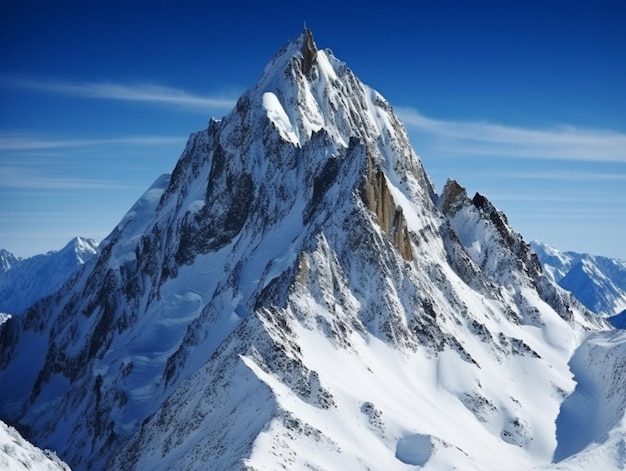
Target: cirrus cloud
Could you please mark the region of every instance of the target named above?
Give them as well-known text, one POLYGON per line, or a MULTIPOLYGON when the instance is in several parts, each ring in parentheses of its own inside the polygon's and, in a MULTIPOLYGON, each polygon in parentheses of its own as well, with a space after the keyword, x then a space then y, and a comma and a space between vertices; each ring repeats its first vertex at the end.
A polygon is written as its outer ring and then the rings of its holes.
POLYGON ((204 96, 191 93, 175 88, 150 84, 124 84, 105 82, 87 82, 55 81, 25 78, 3 77, 0 81, 5 86, 35 90, 52 93, 78 97, 151 103, 174 106, 204 112, 211 110, 230 110, 236 102, 234 98, 204 96))
POLYGON ((122 145, 145 146, 175 144, 177 145, 184 144, 187 138, 180 136, 128 136, 104 138, 51 138, 25 133, 4 131, 0 133, 0 151, 17 151, 46 150, 106 145, 122 145))
POLYGON ((413 109, 397 107, 396 112, 407 128, 430 135, 441 140, 438 148, 444 152, 453 154, 507 157, 525 159, 568 160, 598 162, 613 162, 626 163, 626 134, 611 130, 582 128, 569 125, 556 126, 543 129, 533 129, 492 123, 481 121, 463 121, 435 119, 426 116, 413 109))

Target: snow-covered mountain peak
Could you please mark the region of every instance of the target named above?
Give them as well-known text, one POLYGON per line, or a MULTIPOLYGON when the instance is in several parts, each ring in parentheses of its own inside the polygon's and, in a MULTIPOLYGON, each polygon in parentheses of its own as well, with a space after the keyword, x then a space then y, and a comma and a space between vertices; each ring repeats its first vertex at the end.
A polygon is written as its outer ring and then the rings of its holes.
POLYGON ((525 303, 522 293, 530 289, 534 291, 558 313, 560 317, 571 323, 579 323, 587 327, 593 326, 596 322, 591 313, 583 309, 581 316, 575 314, 576 309, 571 309, 578 304, 571 294, 559 289, 548 278, 544 273, 538 258, 528 243, 510 225, 505 214, 496 208, 485 196, 477 193, 470 199, 465 189, 455 181, 448 180, 438 200, 438 207, 445 217, 445 227, 449 227, 452 232, 444 231, 444 238, 451 263, 468 284, 474 284, 483 277, 489 283, 503 286, 516 293, 516 303, 525 303), (458 252, 455 243, 461 244, 463 252, 458 252), (463 260, 459 267, 459 259, 463 260))
POLYGON ((470 256, 481 269, 492 274, 508 272, 501 265, 510 263, 509 251, 515 252, 513 259, 518 258, 518 267, 524 270, 531 269, 528 273, 533 279, 541 270, 538 262, 532 261, 532 253, 519 234, 515 233, 509 224, 505 215, 500 211, 483 195, 477 193, 470 199, 465 189, 454 180, 448 180, 438 200, 438 207, 446 217, 470 256), (526 267, 522 260, 529 262, 530 266, 526 267))
POLYGON ((555 446, 555 420, 561 400, 574 386, 566 362, 586 331, 606 327, 544 276, 527 245, 493 204, 478 193, 472 200, 461 186, 451 180, 438 200, 398 118, 381 95, 359 81, 343 62, 318 47, 307 29, 274 57, 256 85, 243 95, 228 116, 191 135, 174 171, 157 179, 100 246, 96 258, 58 292, 0 327, 0 381, 16 387, 0 390, 0 417, 20 424, 38 446, 52 448, 78 469, 403 469, 410 465, 473 469, 529 468, 550 462, 555 446))
POLYGON ((79 263, 82 264, 93 257, 97 253, 98 243, 94 239, 77 236, 66 244, 66 246, 60 251, 63 252, 67 250, 72 251, 75 255, 79 263))
POLYGON ((299 59, 301 72, 307 77, 311 69, 312 65, 316 63, 318 50, 313 37, 312 31, 305 27, 299 35, 281 48, 269 62, 264 71, 264 76, 270 76, 275 73, 284 68, 286 63, 290 62, 294 58, 299 59))
POLYGON ((11 268, 15 263, 20 261, 21 259, 5 249, 0 249, 0 273, 4 273, 11 269, 11 268))
POLYGON ((0 312, 5 312, 17 315, 39 299, 54 292, 66 281, 83 265, 95 257, 98 244, 92 239, 76 237, 71 240, 61 249, 23 259, 15 256, 6 250, 0 250, 0 312))
POLYGON ((456 180, 448 179, 445 184, 443 189, 437 200, 437 204, 439 208, 444 214, 453 215, 469 202, 466 189, 459 184, 456 180))
POLYGON ((336 58, 329 49, 317 49, 310 30, 305 29, 298 37, 280 50, 269 63, 262 76, 254 87, 240 98, 232 114, 239 116, 250 109, 265 115, 284 140, 300 148, 317 132, 322 131, 330 136, 332 140, 347 148, 351 138, 358 138, 361 142, 387 149, 394 148, 402 152, 404 162, 400 163, 394 160, 392 152, 383 152, 377 164, 384 162, 388 168, 398 170, 402 166, 411 171, 419 173, 420 164, 411 147, 404 127, 395 115, 391 106, 379 93, 362 83, 342 61, 336 58))

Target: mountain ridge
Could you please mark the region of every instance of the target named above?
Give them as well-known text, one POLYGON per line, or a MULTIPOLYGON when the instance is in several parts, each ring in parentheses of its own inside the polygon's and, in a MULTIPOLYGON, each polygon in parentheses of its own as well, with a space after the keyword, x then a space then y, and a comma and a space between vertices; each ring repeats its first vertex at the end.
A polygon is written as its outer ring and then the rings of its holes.
POLYGON ((547 274, 553 281, 574 294, 586 307, 599 315, 609 317, 619 314, 626 309, 626 262, 617 259, 570 251, 561 251, 534 240, 531 244, 533 249, 538 255, 547 274))
POLYGON ((92 239, 81 237, 76 237, 71 240, 61 249, 57 251, 52 251, 27 258, 16 257, 5 249, 0 249, 0 312, 16 315, 20 314, 37 300, 54 292, 69 278, 73 275, 79 266, 89 261, 95 256, 98 244, 92 239))

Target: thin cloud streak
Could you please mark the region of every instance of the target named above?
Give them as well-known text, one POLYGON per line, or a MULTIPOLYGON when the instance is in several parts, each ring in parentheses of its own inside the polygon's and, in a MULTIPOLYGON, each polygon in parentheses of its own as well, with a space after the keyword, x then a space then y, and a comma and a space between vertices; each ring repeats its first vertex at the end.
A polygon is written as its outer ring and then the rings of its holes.
POLYGON ((41 172, 41 169, 33 169, 24 167, 8 165, 0 165, 0 190, 36 191, 37 192, 43 191, 92 190, 121 190, 136 189, 133 185, 125 184, 115 181, 99 179, 68 177, 56 175, 48 175, 41 172))
POLYGON ((110 145, 128 145, 145 146, 174 144, 178 145, 186 143, 187 138, 179 136, 132 136, 105 138, 87 138, 65 139, 44 138, 44 137, 19 133, 6 133, 0 133, 0 151, 27 151, 53 149, 73 148, 84 147, 110 145))
POLYGON ((507 179, 567 181, 596 182, 615 182, 626 181, 626 173, 605 173, 583 172, 551 171, 523 172, 513 171, 515 172, 491 172, 487 171, 474 174, 472 173, 466 173, 464 178, 479 177, 482 179, 488 178, 507 179))
MULTIPOLYGON (((567 204, 588 205, 600 204, 605 205, 615 205, 621 210, 623 205, 623 201, 621 197, 597 197, 589 194, 577 195, 559 193, 555 194, 519 193, 503 193, 493 192, 485 195, 492 202, 498 201, 519 202, 536 202, 544 204, 550 203, 567 204)), ((615 208, 611 207, 612 212, 615 208)))
POLYGON ((396 112, 407 128, 423 132, 444 140, 442 151, 463 155, 495 156, 513 158, 563 160, 599 162, 617 162, 626 163, 626 134, 608 130, 598 130, 579 128, 572 126, 560 126, 548 129, 527 129, 479 121, 448 121, 429 118, 412 109, 398 108, 396 112))
POLYGON ((14 181, 0 180, 0 188, 8 188, 20 190, 77 190, 112 190, 129 189, 135 187, 128 185, 122 185, 118 183, 87 179, 56 178, 50 177, 43 177, 39 178, 29 178, 28 180, 14 181))
POLYGON ((20 78, 5 78, 1 82, 10 86, 79 97, 117 100, 135 102, 144 102, 171 105, 200 111, 217 110, 231 110, 236 103, 236 99, 196 95, 179 89, 156 85, 142 84, 134 85, 99 82, 76 82, 48 81, 20 78))
POLYGON ((532 221, 541 220, 543 226, 548 225, 552 225, 558 227, 565 225, 572 226, 577 226, 589 230, 589 225, 592 221, 595 229, 599 229, 599 226, 608 227, 615 229, 621 229, 622 224, 610 216, 623 216, 623 212, 617 213, 613 212, 609 213, 590 210, 581 211, 567 210, 560 210, 558 211, 538 211, 531 214, 516 214, 515 221, 520 224, 525 221, 532 221))
POLYGON ((44 191, 95 190, 121 190, 136 189, 136 186, 121 184, 117 182, 91 179, 75 178, 68 178, 48 176, 29 176, 23 176, 19 179, 7 178, 0 178, 0 190, 18 190, 23 191, 27 190, 44 191))

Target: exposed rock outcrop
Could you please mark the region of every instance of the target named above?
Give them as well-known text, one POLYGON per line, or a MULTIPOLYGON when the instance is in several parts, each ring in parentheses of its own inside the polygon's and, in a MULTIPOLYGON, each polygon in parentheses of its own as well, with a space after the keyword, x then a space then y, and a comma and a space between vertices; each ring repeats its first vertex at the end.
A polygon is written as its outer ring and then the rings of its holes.
POLYGON ((389 190, 384 172, 379 167, 375 165, 370 153, 368 151, 367 156, 367 169, 361 190, 362 198, 367 208, 375 214, 378 224, 386 235, 389 236, 394 246, 405 260, 410 261, 413 257, 411 245, 411 241, 406 221, 403 214, 402 208, 395 203, 394 199, 389 190))

